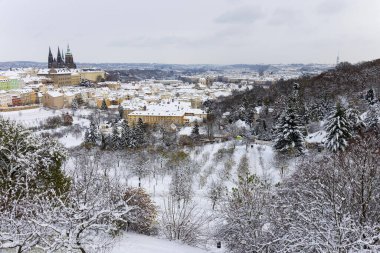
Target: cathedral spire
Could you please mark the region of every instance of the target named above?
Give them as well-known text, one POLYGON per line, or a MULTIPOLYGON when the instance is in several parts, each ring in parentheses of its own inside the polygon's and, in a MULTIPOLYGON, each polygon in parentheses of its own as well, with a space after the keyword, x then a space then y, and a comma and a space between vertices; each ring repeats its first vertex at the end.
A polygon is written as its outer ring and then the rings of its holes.
POLYGON ((53 63, 53 57, 50 46, 49 45, 49 49, 48 62, 48 68, 51 68, 53 63))
POLYGON ((68 43, 67 47, 67 51, 66 54, 71 54, 70 48, 68 43))
POLYGON ((58 66, 56 67, 60 68, 64 67, 64 65, 62 60, 61 53, 59 48, 58 46, 57 60, 57 64, 58 66))

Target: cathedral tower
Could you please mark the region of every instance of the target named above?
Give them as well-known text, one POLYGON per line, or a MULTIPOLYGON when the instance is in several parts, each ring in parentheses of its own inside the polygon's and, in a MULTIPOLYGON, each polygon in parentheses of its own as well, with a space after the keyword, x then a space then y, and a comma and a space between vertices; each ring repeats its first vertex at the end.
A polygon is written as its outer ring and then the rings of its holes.
POLYGON ((61 51, 58 46, 58 48, 57 57, 55 58, 53 57, 50 46, 49 48, 48 61, 48 68, 76 68, 76 64, 74 63, 73 56, 68 45, 66 54, 64 56, 63 50, 61 51))
POLYGON ((65 64, 67 68, 71 68, 76 69, 76 64, 74 63, 73 56, 70 50, 69 45, 67 47, 67 51, 65 55, 65 64))

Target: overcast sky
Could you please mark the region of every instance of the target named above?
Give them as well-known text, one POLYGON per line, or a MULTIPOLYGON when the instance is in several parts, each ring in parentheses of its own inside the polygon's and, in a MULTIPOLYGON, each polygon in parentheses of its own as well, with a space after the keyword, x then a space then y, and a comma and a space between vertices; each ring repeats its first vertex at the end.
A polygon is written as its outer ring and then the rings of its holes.
POLYGON ((69 42, 75 61, 80 62, 208 63, 214 64, 259 63, 334 63, 339 52, 341 60, 355 62, 380 58, 380 0, 374 0, 146 0, 0 0, 0 61, 25 60, 46 62, 49 44, 56 55, 57 45, 65 48, 69 42))

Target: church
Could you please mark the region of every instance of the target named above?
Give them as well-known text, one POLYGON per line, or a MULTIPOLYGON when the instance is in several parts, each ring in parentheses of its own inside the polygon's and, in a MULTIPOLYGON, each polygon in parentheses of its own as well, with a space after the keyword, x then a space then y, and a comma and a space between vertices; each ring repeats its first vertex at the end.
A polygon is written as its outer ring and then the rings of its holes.
POLYGON ((58 51, 56 59, 55 57, 54 59, 50 48, 49 46, 48 67, 49 68, 63 68, 76 69, 76 65, 74 62, 73 57, 68 44, 67 49, 65 56, 60 50, 58 46, 58 51))

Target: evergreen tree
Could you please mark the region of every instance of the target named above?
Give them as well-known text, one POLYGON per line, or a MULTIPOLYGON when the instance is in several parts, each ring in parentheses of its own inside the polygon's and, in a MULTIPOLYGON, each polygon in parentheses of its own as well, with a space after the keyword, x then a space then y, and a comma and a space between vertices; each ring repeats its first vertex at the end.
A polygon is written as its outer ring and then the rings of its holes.
POLYGON ((127 121, 125 120, 123 120, 121 124, 121 138, 120 136, 121 142, 123 147, 129 147, 130 139, 130 129, 127 121))
POLYGON ((376 104, 370 105, 370 106, 365 119, 364 121, 366 128, 371 129, 379 128, 380 107, 379 103, 374 103, 376 104))
POLYGON ((93 121, 91 121, 89 129, 86 130, 85 137, 85 143, 96 145, 97 141, 99 138, 99 134, 98 129, 96 125, 93 121))
POLYGON ((295 150, 302 154, 305 149, 305 142, 304 138, 307 134, 305 124, 306 120, 305 115, 305 108, 302 102, 301 102, 299 94, 300 86, 298 83, 293 83, 293 90, 292 94, 287 103, 286 108, 280 116, 278 120, 277 124, 275 128, 275 135, 274 148, 279 151, 291 152, 295 150))
POLYGON ((193 137, 199 137, 200 133, 199 132, 199 125, 197 121, 196 120, 192 129, 191 134, 193 137))
POLYGON ((287 107, 280 117, 275 128, 275 135, 276 137, 274 143, 274 148, 279 151, 291 151, 296 150, 300 153, 303 153, 305 149, 305 139, 304 141, 305 126, 301 122, 300 117, 297 113, 296 109, 294 107, 293 103, 288 103, 287 107))
POLYGON ((62 164, 67 155, 66 150, 58 143, 54 139, 37 137, 33 135, 23 127, 13 122, 0 118, 0 212, 12 204, 25 198, 31 198, 38 194, 51 191, 58 195, 65 193, 70 188, 70 182, 62 170, 62 164))
POLYGON ((123 119, 124 109, 122 105, 121 104, 118 106, 118 110, 120 118, 121 119, 123 119))
POLYGON ((78 105, 79 106, 83 105, 84 103, 82 96, 82 94, 77 94, 75 98, 78 105))
POLYGON ((122 142, 118 129, 118 125, 116 124, 115 123, 112 129, 112 133, 110 139, 110 145, 114 150, 121 149, 123 146, 122 142))
POLYGON ((376 99, 376 95, 373 89, 372 88, 368 90, 366 95, 365 97, 369 104, 372 105, 376 103, 377 102, 376 99))
POLYGON ((346 150, 345 149, 348 145, 348 141, 352 136, 352 130, 353 132, 352 126, 348 118, 347 110, 338 103, 335 108, 335 109, 329 117, 327 123, 326 121, 325 128, 327 133, 325 145, 327 149, 334 152, 346 150))
POLYGON ((246 96, 244 96, 241 108, 240 107, 240 112, 239 119, 243 121, 251 127, 252 127, 253 122, 256 111, 255 109, 255 105, 250 102, 246 96))
POLYGON ((143 122, 141 118, 139 118, 138 122, 134 128, 134 136, 136 143, 137 146, 142 146, 145 142, 145 127, 143 122))
POLYGON ((134 148, 138 147, 138 143, 136 135, 136 127, 132 127, 134 128, 130 128, 129 131, 128 140, 128 144, 127 142, 128 146, 126 147, 130 148, 134 148))
POLYGON ((78 108, 78 102, 76 96, 72 101, 71 107, 73 111, 76 111, 78 108))
POLYGON ((101 110, 108 110, 108 107, 105 99, 103 99, 101 107, 101 110))

